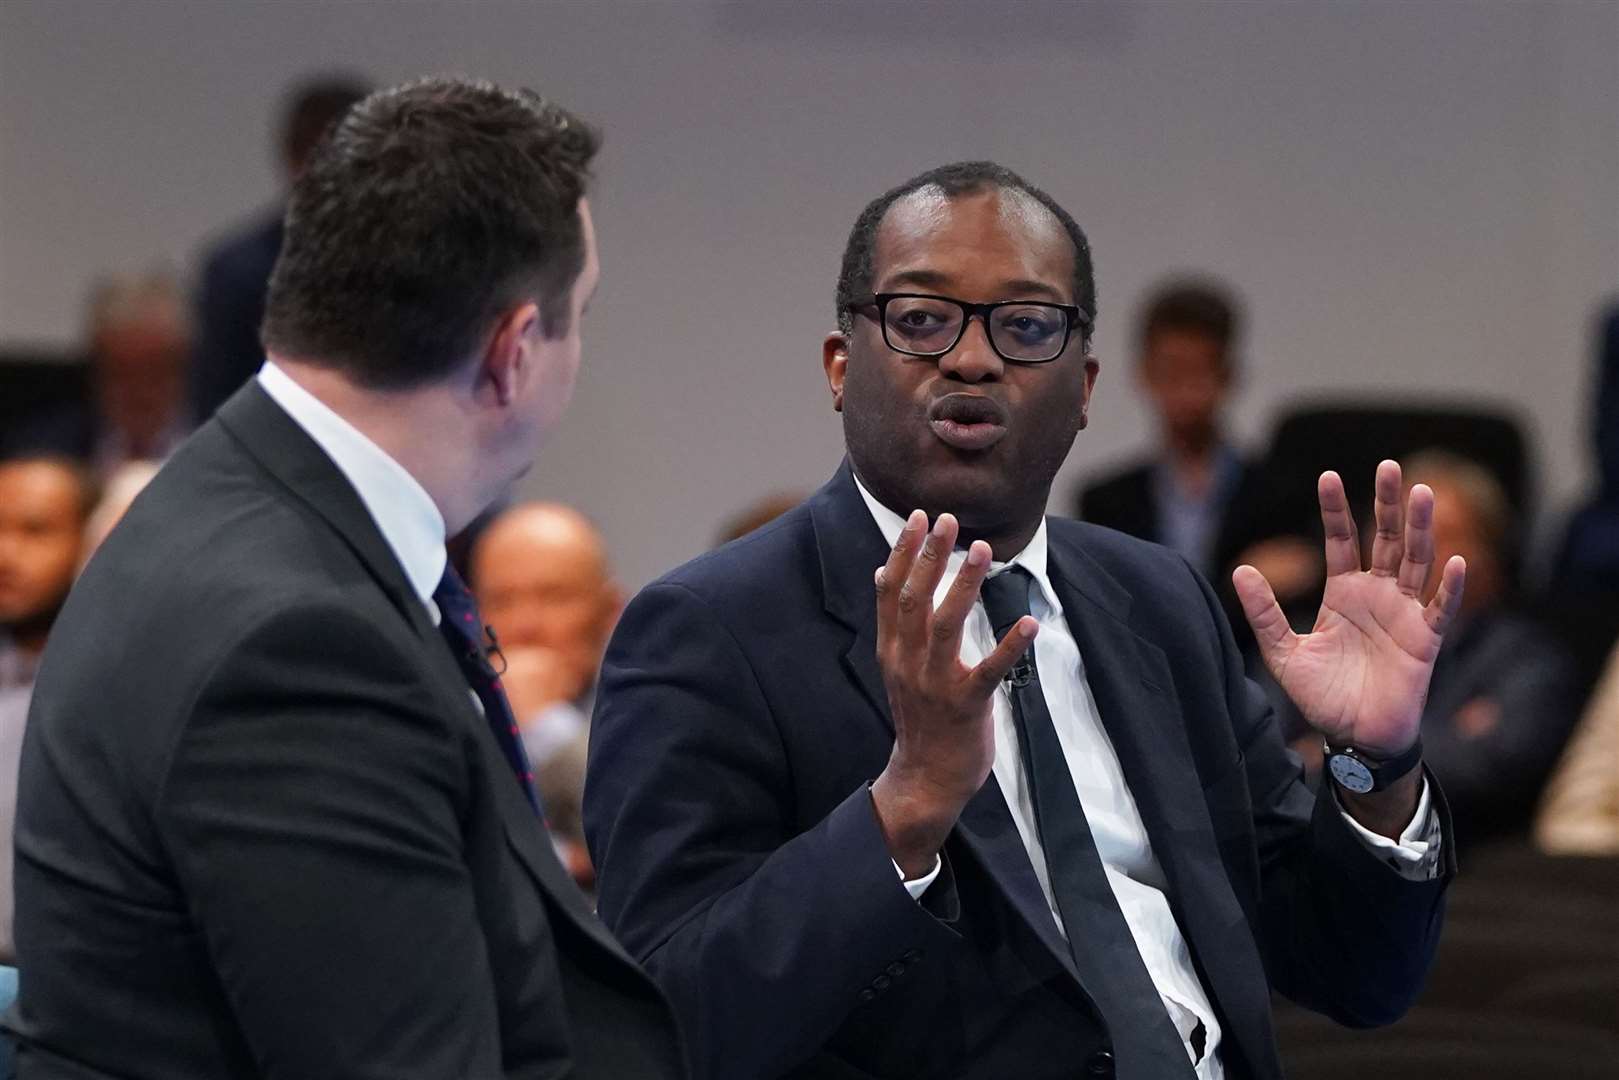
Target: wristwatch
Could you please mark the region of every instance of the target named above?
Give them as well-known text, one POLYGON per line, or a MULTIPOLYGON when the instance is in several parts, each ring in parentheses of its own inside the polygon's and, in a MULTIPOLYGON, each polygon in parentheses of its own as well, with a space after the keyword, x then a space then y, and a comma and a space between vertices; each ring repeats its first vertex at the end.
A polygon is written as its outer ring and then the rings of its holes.
POLYGON ((1388 759, 1377 758, 1353 747, 1336 747, 1328 742, 1325 747, 1326 766, 1335 781, 1349 791, 1360 794, 1384 790, 1416 767, 1422 759, 1422 744, 1420 736, 1409 749, 1396 757, 1388 759))

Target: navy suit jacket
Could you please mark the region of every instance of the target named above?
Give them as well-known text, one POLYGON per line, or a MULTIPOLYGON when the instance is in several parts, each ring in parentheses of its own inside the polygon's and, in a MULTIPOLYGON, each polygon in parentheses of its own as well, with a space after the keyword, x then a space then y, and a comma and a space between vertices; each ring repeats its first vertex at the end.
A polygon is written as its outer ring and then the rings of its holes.
MULTIPOLYGON (((888 549, 845 467, 814 498, 760 531, 682 567, 646 588, 627 608, 606 656, 593 730, 584 812, 605 921, 667 991, 682 1021, 697 1077, 899 1077, 1046 1078, 1112 1074, 1108 1029, 1085 994, 993 776, 970 802, 944 848, 945 871, 919 904, 903 888, 878 828, 867 787, 886 765, 894 737, 875 651, 874 573, 888 549)), ((1356 840, 1329 794, 1318 801, 1304 785, 1261 694, 1248 680, 1210 587, 1174 553, 1102 528, 1054 518, 1049 527, 1051 574, 1083 657, 1091 689, 1168 880, 1168 895, 1224 1028, 1223 1054, 1230 1079, 1280 1077, 1270 1017, 1270 987, 1350 1025, 1394 1020, 1415 997, 1437 942, 1446 880, 1407 882, 1356 840)))

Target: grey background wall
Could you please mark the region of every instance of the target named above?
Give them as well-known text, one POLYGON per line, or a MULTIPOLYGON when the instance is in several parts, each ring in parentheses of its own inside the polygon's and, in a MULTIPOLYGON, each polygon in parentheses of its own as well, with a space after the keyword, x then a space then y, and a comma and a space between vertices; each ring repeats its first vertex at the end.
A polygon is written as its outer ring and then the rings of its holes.
POLYGON ((596 200, 606 280, 586 329, 586 369, 573 409, 528 482, 528 493, 575 502, 599 520, 632 585, 705 547, 720 519, 769 489, 815 486, 837 463, 841 436, 820 376, 818 342, 832 322, 830 293, 846 229, 862 203, 896 180, 948 159, 994 156, 1053 191, 1093 236, 1102 299, 1099 403, 1053 495, 1061 507, 1082 472, 1125 456, 1151 436, 1128 377, 1127 328, 1139 292, 1163 271, 1192 267, 1222 273, 1239 285, 1250 303, 1249 376, 1234 419, 1242 436, 1259 437, 1279 402, 1323 390, 1461 395, 1515 406, 1536 430, 1547 501, 1555 506, 1586 482, 1582 430, 1592 308, 1619 288, 1619 3, 1594 2, 1150 2, 858 3, 845 0, 521 3, 0 0, 0 339, 72 342, 86 282, 99 270, 190 263, 203 240, 277 195, 266 126, 282 86, 313 69, 354 68, 384 82, 449 69, 532 86, 581 110, 608 132, 596 200))

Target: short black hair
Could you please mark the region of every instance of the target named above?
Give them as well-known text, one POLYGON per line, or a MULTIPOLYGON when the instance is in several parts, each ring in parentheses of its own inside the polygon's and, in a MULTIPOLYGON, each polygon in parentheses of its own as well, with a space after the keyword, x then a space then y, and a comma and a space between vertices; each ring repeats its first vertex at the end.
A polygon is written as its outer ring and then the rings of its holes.
POLYGON ((320 140, 342 117, 349 109, 371 93, 372 85, 353 75, 333 74, 308 79, 297 84, 287 93, 280 130, 280 147, 285 159, 294 169, 301 168, 308 160, 320 140))
POLYGON ((1208 338, 1216 345, 1227 373, 1236 374, 1236 346, 1241 336, 1243 317, 1240 303, 1231 289, 1213 277, 1198 275, 1176 277, 1160 283, 1149 294, 1142 306, 1137 326, 1137 352, 1144 357, 1153 335, 1168 330, 1194 333, 1208 338))
POLYGON ((542 332, 552 339, 569 332, 571 290, 585 263, 583 223, 579 209, 600 137, 577 116, 527 90, 507 91, 484 81, 434 77, 378 92, 356 105, 320 144, 291 192, 282 249, 272 274, 261 335, 265 348, 328 366, 373 389, 405 389, 443 378, 480 346, 496 315, 527 296, 538 302, 542 332))
POLYGON ((836 290, 837 317, 840 329, 847 334, 853 328, 849 308, 867 300, 872 292, 873 260, 877 232, 889 208, 899 199, 926 188, 936 187, 948 198, 995 189, 1013 190, 1031 197, 1048 210, 1061 225, 1074 246, 1073 300, 1095 324, 1096 292, 1089 241, 1074 219, 1055 199, 1008 168, 991 161, 970 161, 942 165, 917 175, 877 197, 864 208, 853 225, 846 244, 836 290))

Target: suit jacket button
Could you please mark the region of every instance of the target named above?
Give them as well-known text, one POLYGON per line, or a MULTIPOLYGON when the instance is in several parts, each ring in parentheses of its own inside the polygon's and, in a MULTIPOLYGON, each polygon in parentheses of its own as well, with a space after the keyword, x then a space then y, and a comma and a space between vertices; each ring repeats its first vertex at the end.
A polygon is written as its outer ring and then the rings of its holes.
POLYGON ((1099 1050, 1088 1059, 1086 1069, 1088 1075, 1094 1077, 1113 1077, 1115 1071, 1113 1054, 1107 1050, 1099 1050))
POLYGON ((920 960, 922 954, 919 950, 913 949, 906 952, 901 959, 906 963, 913 964, 920 960))
POLYGON ((889 965, 886 971, 887 975, 896 978, 902 975, 905 969, 904 963, 896 962, 889 965))
POLYGON ((865 1002, 869 1002, 875 999, 877 992, 873 989, 869 987, 861 989, 859 996, 860 1001, 865 1002))
POLYGON ((873 981, 871 985, 878 992, 884 991, 891 985, 891 981, 887 975, 879 975, 873 981))

